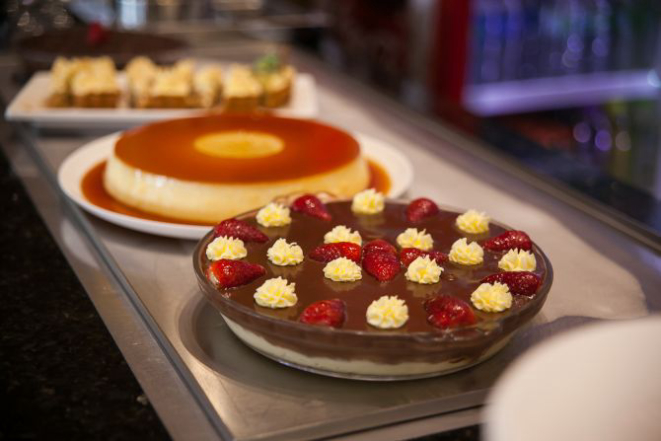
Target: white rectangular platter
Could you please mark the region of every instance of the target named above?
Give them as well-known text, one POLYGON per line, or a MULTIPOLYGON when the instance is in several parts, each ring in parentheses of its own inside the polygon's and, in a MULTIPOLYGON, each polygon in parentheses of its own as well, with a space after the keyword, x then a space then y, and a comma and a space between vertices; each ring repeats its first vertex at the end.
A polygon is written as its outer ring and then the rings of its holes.
MULTIPOLYGON (((125 99, 115 108, 50 108, 45 105, 49 92, 50 72, 36 72, 12 101, 6 110, 5 117, 8 121, 28 122, 38 127, 66 129, 122 129, 161 120, 193 115, 205 111, 200 109, 138 109, 129 107, 125 99)), ((312 75, 304 73, 298 73, 294 85, 290 102, 285 106, 274 109, 274 113, 280 116, 307 118, 317 117, 318 109, 317 95, 315 81, 312 75)), ((126 81, 125 75, 121 72, 118 76, 120 87, 124 88, 126 81)))

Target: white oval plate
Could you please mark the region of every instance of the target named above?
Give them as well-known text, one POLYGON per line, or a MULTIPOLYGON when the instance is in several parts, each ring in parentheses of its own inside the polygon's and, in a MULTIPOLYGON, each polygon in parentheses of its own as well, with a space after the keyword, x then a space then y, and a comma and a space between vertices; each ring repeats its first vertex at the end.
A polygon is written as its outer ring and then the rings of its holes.
POLYGON ((565 440, 608 441, 631 440, 644 441, 661 440, 661 351, 659 347, 661 332, 661 314, 642 319, 606 322, 584 326, 559 335, 533 348, 504 373, 497 383, 489 398, 490 403, 486 409, 485 439, 489 441, 556 441, 565 440))
MULTIPOLYGON (((91 168, 108 158, 112 151, 115 143, 120 134, 116 133, 95 140, 83 146, 70 154, 61 165, 58 172, 58 182, 64 193, 83 209, 107 221, 123 227, 142 232, 168 237, 197 240, 210 230, 211 226, 199 226, 148 220, 114 212, 98 206, 90 202, 82 193, 81 184, 84 177, 91 168)), ((408 158, 390 145, 382 141, 363 134, 354 134, 367 158, 382 166, 389 176, 391 181, 391 187, 387 196, 393 198, 402 196, 412 183, 413 175, 413 168, 408 158)))

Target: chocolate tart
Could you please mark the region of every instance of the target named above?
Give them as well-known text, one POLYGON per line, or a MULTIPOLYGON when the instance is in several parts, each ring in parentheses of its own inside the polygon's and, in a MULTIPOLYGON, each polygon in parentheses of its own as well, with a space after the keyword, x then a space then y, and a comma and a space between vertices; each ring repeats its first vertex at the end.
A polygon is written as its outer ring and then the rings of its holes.
POLYGON ((553 274, 551 264, 540 248, 534 244, 532 250, 537 262, 536 274, 541 277, 541 285, 533 297, 514 295, 511 308, 501 313, 488 313, 473 309, 477 320, 475 324, 445 329, 436 328, 429 323, 423 306, 426 299, 438 294, 449 294, 470 303, 470 296, 484 277, 499 272, 498 261, 504 253, 484 250, 484 263, 469 267, 445 261, 440 282, 432 285, 421 285, 405 280, 405 267, 390 281, 380 282, 363 270, 362 279, 355 282, 334 282, 324 278, 323 271, 324 263, 308 259, 309 252, 322 243, 324 234, 337 225, 344 225, 361 233, 363 245, 379 237, 395 245, 397 235, 410 227, 427 230, 434 240, 434 249, 448 253, 453 242, 463 237, 480 243, 511 229, 499 223, 491 222, 489 232, 481 235, 468 235, 455 228, 455 218, 462 213, 442 208, 439 214, 413 223, 406 220, 406 202, 387 200, 384 212, 374 215, 356 215, 351 210, 351 200, 326 203, 333 220, 326 221, 292 211, 292 223, 286 227, 266 228, 257 224, 254 211, 236 217, 263 231, 270 239, 265 243, 245 243, 248 253, 246 261, 262 265, 267 270, 265 275, 245 285, 227 289, 217 289, 205 276, 209 262, 204 252, 214 236, 212 231, 197 244, 193 258, 193 264, 200 288, 208 300, 219 310, 228 326, 240 340, 258 352, 281 363, 311 372, 337 377, 368 380, 403 380, 428 377, 451 373, 480 363, 496 353, 508 343, 516 331, 532 319, 542 307, 552 284, 553 274), (396 295, 405 301, 409 310, 409 320, 402 328, 391 330, 376 329, 366 322, 365 312, 370 302, 384 295, 396 295), (253 299, 254 292, 263 282, 274 277, 283 277, 296 284, 297 304, 289 308, 274 310, 258 306, 253 299), (298 321, 301 312, 312 302, 340 297, 347 305, 346 319, 342 327, 336 328, 304 324, 298 321), (271 264, 265 254, 277 238, 282 237, 300 245, 306 258, 298 266, 282 267, 271 264))

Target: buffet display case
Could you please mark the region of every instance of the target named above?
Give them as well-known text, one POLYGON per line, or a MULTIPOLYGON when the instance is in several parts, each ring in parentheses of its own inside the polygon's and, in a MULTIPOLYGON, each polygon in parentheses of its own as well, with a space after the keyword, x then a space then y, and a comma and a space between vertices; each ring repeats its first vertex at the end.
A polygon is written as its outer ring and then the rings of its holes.
MULTIPOLYGON (((482 364, 460 372, 436 378, 399 382, 369 382, 323 377, 278 364, 250 350, 232 335, 220 316, 204 298, 197 285, 192 263, 195 241, 160 237, 126 229, 85 213, 61 192, 56 178, 59 167, 70 153, 108 131, 67 129, 54 132, 24 123, 3 125, 3 147, 53 234, 168 430, 175 439, 235 439, 239 440, 324 438, 343 439, 394 439, 409 438, 479 423, 481 409, 492 385, 512 360, 542 339, 590 321, 639 318, 661 309, 658 282, 659 257, 654 252, 592 217, 589 208, 572 202, 545 181, 521 170, 518 165, 486 148, 481 141, 421 115, 339 73, 332 71, 315 59, 293 49, 291 62, 316 78, 319 106, 318 120, 388 142, 412 163, 414 179, 406 197, 427 196, 446 206, 482 209, 505 223, 527 231, 545 251, 554 268, 554 284, 540 313, 499 353, 482 364)), ((190 53, 197 58, 240 60, 264 50, 258 42, 195 49, 190 53)), ((13 61, 5 58, 2 72, 3 98, 8 102, 17 91, 10 77, 13 61)))

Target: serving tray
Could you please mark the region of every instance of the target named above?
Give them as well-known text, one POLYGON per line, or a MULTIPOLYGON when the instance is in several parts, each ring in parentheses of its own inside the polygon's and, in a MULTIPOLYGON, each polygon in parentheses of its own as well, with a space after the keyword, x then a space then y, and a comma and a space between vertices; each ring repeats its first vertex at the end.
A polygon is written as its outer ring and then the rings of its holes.
POLYGON ((319 89, 320 108, 326 122, 382 138, 409 156, 416 174, 409 197, 425 195, 443 204, 481 209, 535 237, 553 262, 555 275, 553 290, 539 315, 496 356, 476 367, 443 377, 386 384, 327 378, 282 366, 250 350, 233 336, 218 313, 202 298, 191 267, 193 242, 159 237, 124 229, 84 213, 59 192, 55 173, 66 156, 93 138, 65 135, 50 137, 24 130, 17 151, 29 151, 39 168, 21 175, 54 234, 170 433, 177 439, 226 439, 251 440, 338 437, 349 439, 403 439, 480 422, 478 410, 501 373, 527 348, 548 336, 595 319, 619 319, 640 317, 661 309, 658 291, 658 256, 577 209, 531 186, 524 175, 513 176, 482 160, 482 150, 444 128, 436 126, 344 78, 338 78, 321 65, 297 56, 296 64, 313 73, 323 87, 319 89))

